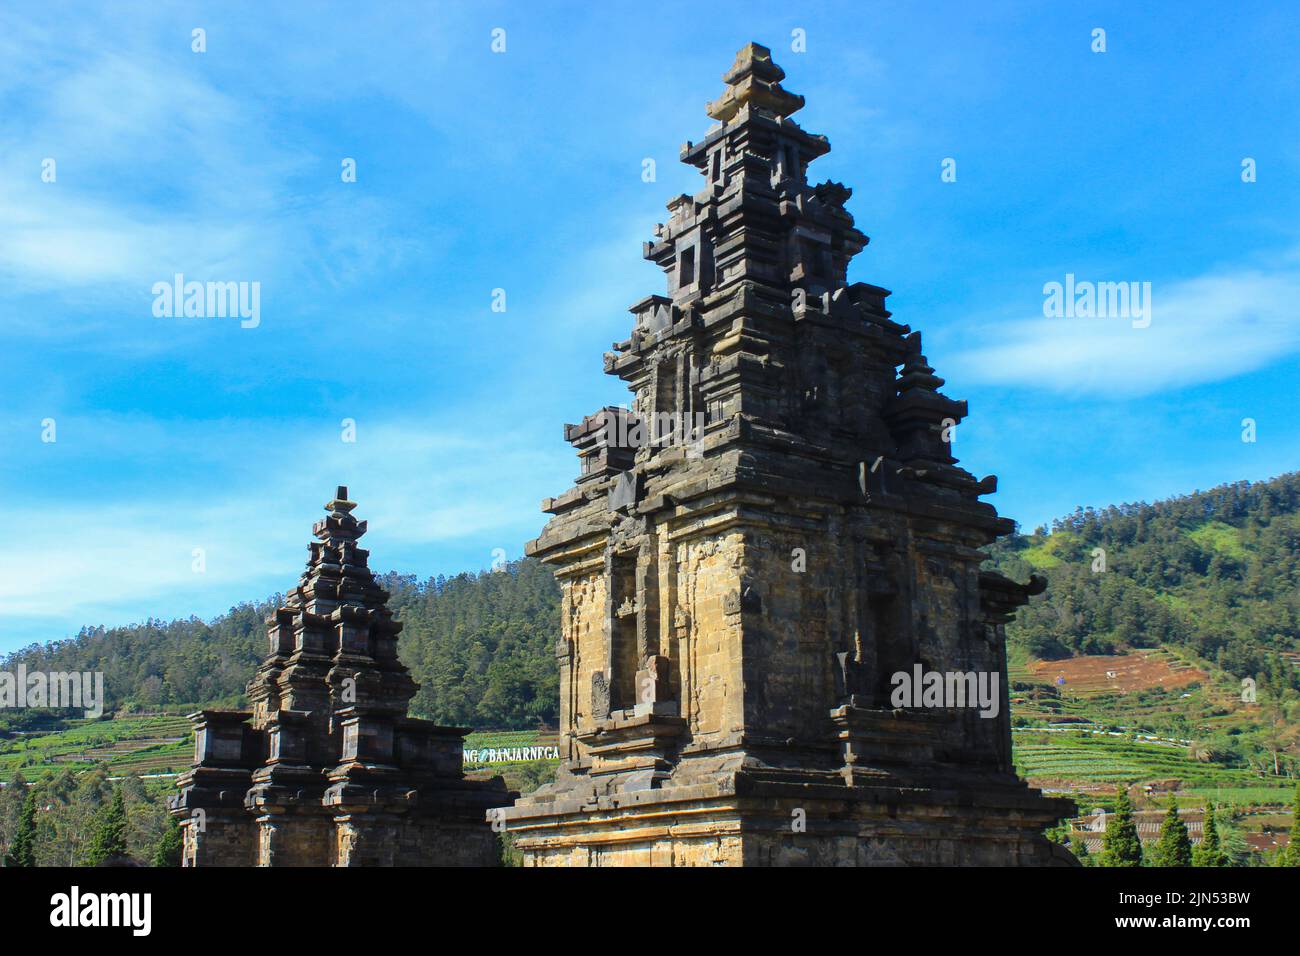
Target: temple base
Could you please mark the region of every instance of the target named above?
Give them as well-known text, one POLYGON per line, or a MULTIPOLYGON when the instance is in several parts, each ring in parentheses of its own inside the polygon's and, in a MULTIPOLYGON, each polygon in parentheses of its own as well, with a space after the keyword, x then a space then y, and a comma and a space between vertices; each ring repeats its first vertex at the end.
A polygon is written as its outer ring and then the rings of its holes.
POLYGON ((753 779, 740 772, 727 787, 715 783, 587 798, 561 792, 528 797, 504 812, 507 827, 527 866, 1022 866, 1078 865, 1071 853, 1044 838, 1042 830, 1073 809, 1070 801, 1045 797, 1019 782, 995 783, 981 791, 851 786, 753 779))
POLYGON ((357 866, 500 866, 501 847, 497 836, 486 823, 486 807, 478 807, 474 812, 454 817, 428 818, 381 812, 334 815, 316 812, 289 812, 255 818, 247 814, 183 818, 180 822, 183 833, 182 866, 352 867, 357 866))

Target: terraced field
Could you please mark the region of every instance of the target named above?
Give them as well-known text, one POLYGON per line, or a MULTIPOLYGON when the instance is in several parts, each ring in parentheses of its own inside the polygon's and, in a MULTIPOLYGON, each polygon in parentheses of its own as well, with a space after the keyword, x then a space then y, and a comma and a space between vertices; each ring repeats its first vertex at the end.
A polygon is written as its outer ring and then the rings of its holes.
POLYGON ((1173 731, 1156 732, 1148 728, 1169 725, 1171 716, 1183 718, 1184 735, 1242 726, 1253 719, 1255 705, 1243 704, 1221 677, 1184 663, 1163 649, 1126 655, 1084 657, 1038 663, 1013 650, 1009 657, 1014 759, 1018 772, 1034 786, 1073 797, 1082 804, 1107 803, 1119 783, 1153 785, 1160 791, 1174 780, 1183 805, 1197 808, 1208 802, 1245 807, 1285 807, 1293 799, 1295 780, 1265 777, 1255 771, 1197 760, 1188 755, 1190 741, 1173 731))
MULTIPOLYGON (((540 785, 553 780, 559 760, 551 758, 519 761, 487 762, 482 759, 472 760, 467 758, 465 764, 466 776, 472 779, 483 779, 499 776, 503 778, 508 789, 522 793, 530 792, 540 785)), ((479 751, 539 747, 555 747, 559 740, 556 731, 480 731, 466 736, 465 751, 479 751)))
POLYGON ((190 722, 182 716, 151 716, 113 719, 68 721, 64 728, 52 733, 18 735, 0 741, 0 781, 8 781, 19 771, 29 778, 68 767, 79 770, 103 763, 111 775, 172 773, 189 766, 193 753, 193 736, 190 722))
POLYGON ((520 731, 498 730, 473 731, 465 737, 465 750, 475 750, 554 745, 558 735, 553 731, 545 732, 534 730, 520 731))
MULTIPOLYGON (((111 775, 177 773, 190 765, 193 753, 193 735, 189 721, 181 716, 153 716, 97 720, 68 721, 65 727, 46 733, 23 734, 0 740, 0 781, 7 781, 20 771, 29 778, 68 767, 83 769, 103 763, 111 775)), ((470 751, 505 750, 553 746, 558 742, 556 732, 524 731, 477 731, 466 737, 465 749, 470 751)), ((466 762, 467 769, 495 767, 498 763, 480 760, 466 762)), ((557 761, 545 761, 553 766, 557 761)))
POLYGON ((1014 735, 1014 758, 1018 771, 1036 784, 1057 788, 1072 786, 1080 789, 1123 782, 1176 778, 1193 787, 1225 787, 1258 785, 1260 777, 1248 770, 1222 767, 1193 760, 1188 756, 1185 748, 1174 744, 1135 740, 1129 735, 1116 735, 1080 730, 1062 731, 1049 734, 1018 728, 1014 735))
MULTIPOLYGON (((1292 800, 1295 792, 1294 787, 1287 783, 1281 783, 1277 785, 1233 787, 1194 787, 1186 788, 1179 793, 1186 795, 1189 803, 1201 804, 1211 802, 1217 805, 1286 807, 1292 800)), ((1266 821, 1284 830, 1289 826, 1290 818, 1286 813, 1280 813, 1266 821)))

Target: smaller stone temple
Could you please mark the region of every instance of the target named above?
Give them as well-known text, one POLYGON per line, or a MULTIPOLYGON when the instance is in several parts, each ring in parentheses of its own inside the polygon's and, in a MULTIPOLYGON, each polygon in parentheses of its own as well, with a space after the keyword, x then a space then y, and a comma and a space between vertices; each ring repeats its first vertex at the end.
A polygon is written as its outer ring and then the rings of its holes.
POLYGON ((499 859, 498 842, 487 821, 488 810, 509 804, 514 796, 499 779, 472 782, 463 776, 463 739, 467 731, 407 716, 407 707, 418 688, 396 653, 401 626, 387 606, 388 595, 368 568, 368 552, 356 545, 367 524, 354 518, 346 487, 339 487, 326 517, 315 524, 307 569, 281 608, 267 619, 270 652, 247 687, 252 711, 204 710, 189 716, 195 726, 195 765, 180 777, 170 806, 184 833, 184 866, 253 866, 492 865, 499 859))

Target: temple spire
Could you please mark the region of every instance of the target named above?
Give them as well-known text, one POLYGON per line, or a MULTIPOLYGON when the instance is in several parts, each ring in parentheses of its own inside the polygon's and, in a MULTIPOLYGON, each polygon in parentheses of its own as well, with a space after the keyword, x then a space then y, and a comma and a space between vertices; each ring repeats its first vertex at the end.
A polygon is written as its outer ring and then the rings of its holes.
POLYGON ((335 497, 324 505, 328 516, 316 522, 313 527, 313 535, 325 544, 327 548, 335 549, 346 542, 354 542, 366 533, 368 523, 357 519, 350 513, 357 507, 357 503, 348 499, 348 486, 337 486, 335 497))
POLYGON ((709 116, 725 123, 729 121, 747 104, 763 109, 782 117, 790 115, 803 107, 805 101, 802 96, 788 92, 781 87, 780 82, 785 76, 785 71, 772 60, 770 49, 755 42, 750 42, 740 49, 732 66, 722 77, 728 87, 719 98, 707 104, 706 111, 709 116))
POLYGON ((337 486, 335 498, 325 505, 325 510, 332 513, 339 512, 346 514, 355 509, 357 503, 348 499, 348 490, 347 486, 337 486))

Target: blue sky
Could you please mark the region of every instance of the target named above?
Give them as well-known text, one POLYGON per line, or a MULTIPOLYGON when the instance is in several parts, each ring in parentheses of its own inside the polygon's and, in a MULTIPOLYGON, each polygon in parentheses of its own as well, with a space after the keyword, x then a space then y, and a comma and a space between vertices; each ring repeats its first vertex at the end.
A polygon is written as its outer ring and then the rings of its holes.
POLYGON ((601 354, 631 327, 626 307, 664 282, 639 253, 671 196, 698 188, 698 173, 676 162, 679 145, 710 127, 703 109, 743 42, 766 43, 808 105, 795 118, 834 147, 811 171, 854 188, 848 207, 871 240, 849 277, 890 287, 895 318, 919 329, 948 394, 971 402, 956 451, 970 471, 1002 478, 994 504, 1028 528, 1080 506, 1151 499, 1299 468, 1300 98, 1294 60, 1300 17, 1286 6, 1079 4, 818 4, 810 10, 753 1, 700 12, 699 4, 337 4, 84 5, 6 4, 0 23, 0 509, 10 543, 0 557, 0 650, 74 634, 79 626, 215 613, 295 584, 312 524, 336 484, 347 483, 369 523, 373 567, 429 575, 490 566, 496 548, 514 559, 543 523, 539 500, 567 489, 578 469, 560 427, 627 393, 601 370, 601 354), (1043 286, 1070 273, 1082 280, 1151 282, 1152 323, 1043 317, 1043 286), (151 287, 179 272, 191 279, 260 282, 261 322, 155 317, 151 287), (357 182, 341 182, 342 159, 356 159, 357 182), (1240 441, 1245 417, 1257 420, 1257 442, 1240 441), (1257 182, 1241 182, 1243 158, 1256 160, 1257 182), (642 159, 656 160, 657 182, 642 182, 642 159), (956 182, 940 181, 944 158, 956 159, 956 182), (491 52, 492 29, 505 29, 506 52, 491 52), (494 288, 506 289, 506 312, 491 311, 494 288), (206 30, 206 53, 192 52, 193 29, 206 30), (1106 30, 1106 52, 1091 52, 1095 27, 1106 30), (356 442, 341 441, 343 419, 356 421, 356 442), (806 52, 791 51, 793 30, 805 31, 806 52), (43 420, 54 419, 56 442, 42 441, 43 420), (45 159, 55 159, 55 182, 41 181, 45 159))

